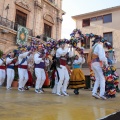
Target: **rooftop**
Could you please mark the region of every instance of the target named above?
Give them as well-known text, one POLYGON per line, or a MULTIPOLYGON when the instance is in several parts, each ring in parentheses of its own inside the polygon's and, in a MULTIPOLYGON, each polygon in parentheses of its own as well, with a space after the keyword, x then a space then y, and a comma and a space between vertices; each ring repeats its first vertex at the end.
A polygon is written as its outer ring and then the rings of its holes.
POLYGON ((118 10, 120 10, 120 6, 117 6, 113 7, 104 9, 91 12, 78 15, 72 16, 73 19, 77 19, 79 16, 79 18, 91 16, 94 16, 94 14, 98 14, 106 12, 110 12, 118 10))

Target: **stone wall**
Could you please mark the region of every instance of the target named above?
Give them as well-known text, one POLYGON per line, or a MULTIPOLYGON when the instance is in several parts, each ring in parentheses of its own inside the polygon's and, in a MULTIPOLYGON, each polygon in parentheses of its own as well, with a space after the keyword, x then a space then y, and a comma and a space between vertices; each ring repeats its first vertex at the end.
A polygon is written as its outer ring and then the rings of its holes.
MULTIPOLYGON (((52 33, 51 37, 55 39, 60 39, 61 37, 61 32, 62 14, 63 12, 61 8, 62 7, 62 3, 61 0, 55 0, 55 4, 52 3, 47 0, 0 0, 0 15, 1 17, 6 18, 11 21, 15 22, 16 10, 19 10, 27 14, 27 22, 26 27, 33 30, 33 36, 35 36, 43 34, 44 30, 44 23, 46 23, 51 26, 52 26, 52 33), (8 5, 9 3, 9 9, 7 10, 6 8, 8 5)), ((16 43, 16 36, 17 32, 13 30, 6 27, 3 27, 1 24, 0 26, 0 49, 7 51, 10 49, 15 48, 16 46, 15 41, 16 43), (2 34, 2 30, 7 30, 5 29, 9 29, 9 33, 2 34)))

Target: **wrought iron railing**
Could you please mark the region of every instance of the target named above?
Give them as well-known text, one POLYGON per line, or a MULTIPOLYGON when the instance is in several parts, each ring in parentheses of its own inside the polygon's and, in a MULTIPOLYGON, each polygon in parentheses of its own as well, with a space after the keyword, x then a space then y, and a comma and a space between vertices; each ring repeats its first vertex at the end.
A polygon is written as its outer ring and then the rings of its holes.
MULTIPOLYGON (((18 27, 18 23, 14 22, 0 16, 0 25, 2 25, 9 28, 14 30, 17 31, 18 27)), ((33 36, 33 31, 31 29, 27 28, 29 32, 29 36, 33 36)))
POLYGON ((40 35, 38 35, 37 38, 43 40, 45 42, 52 40, 56 40, 52 38, 47 36, 48 35, 42 34, 40 35))
POLYGON ((49 2, 54 3, 55 3, 55 0, 48 0, 49 2))
POLYGON ((47 36, 45 34, 41 34, 40 36, 40 40, 41 39, 46 42, 47 42, 47 36))

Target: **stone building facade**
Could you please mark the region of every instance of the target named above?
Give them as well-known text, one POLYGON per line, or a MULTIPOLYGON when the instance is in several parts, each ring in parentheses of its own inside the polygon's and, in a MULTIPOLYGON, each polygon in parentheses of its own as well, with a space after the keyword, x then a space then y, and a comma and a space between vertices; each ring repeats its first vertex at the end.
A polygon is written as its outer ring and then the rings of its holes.
MULTIPOLYGON (((117 63, 116 65, 120 75, 120 24, 119 26, 120 22, 120 14, 119 16, 120 12, 120 6, 116 6, 116 7, 109 8, 101 10, 88 13, 75 16, 71 17, 75 20, 76 24, 76 28, 82 29, 81 30, 83 34, 89 33, 87 34, 90 34, 91 33, 103 36, 106 39, 112 44, 114 49, 115 49, 116 59, 117 57, 117 63)), ((85 45, 86 50, 85 48, 86 57, 87 59, 87 54, 89 50, 91 47, 92 42, 86 41, 86 47, 85 45)), ((88 69, 82 68, 85 69, 85 73, 88 74, 90 73, 86 70, 88 69)))
POLYGON ((57 40, 61 38, 61 33, 62 15, 66 14, 65 13, 61 8, 62 8, 62 0, 0 0, 0 49, 5 50, 3 51, 8 52, 16 48, 16 43, 17 29, 17 25, 19 24, 28 28, 29 32, 29 41, 33 35, 34 36, 35 36, 43 34, 47 37, 49 37, 57 40))

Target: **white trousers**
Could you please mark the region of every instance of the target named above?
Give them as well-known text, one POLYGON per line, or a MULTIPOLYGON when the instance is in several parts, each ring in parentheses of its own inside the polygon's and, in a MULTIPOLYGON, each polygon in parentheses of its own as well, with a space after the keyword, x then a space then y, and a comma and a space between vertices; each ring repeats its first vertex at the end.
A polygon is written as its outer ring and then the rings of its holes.
POLYGON ((28 70, 26 69, 18 68, 19 80, 19 84, 18 88, 21 88, 25 86, 25 85, 28 80, 28 70))
POLYGON ((57 87, 57 93, 60 93, 61 91, 62 88, 62 92, 66 92, 67 90, 67 88, 69 80, 69 75, 68 71, 66 67, 62 65, 59 66, 62 68, 57 68, 59 76, 59 79, 57 87))
POLYGON ((35 74, 37 78, 36 83, 35 89, 37 89, 42 88, 42 87, 44 83, 46 78, 45 71, 44 69, 39 68, 35 68, 35 74))
POLYGON ((57 93, 57 91, 58 79, 57 72, 55 72, 55 81, 53 89, 52 88, 52 93, 57 93))
POLYGON ((0 69, 0 86, 4 83, 5 77, 5 73, 6 75, 5 70, 1 69, 0 69))
POLYGON ((105 93, 105 77, 104 77, 102 69, 99 63, 95 62, 93 63, 92 64, 92 68, 94 72, 96 80, 94 85, 93 92, 92 90, 93 94, 97 93, 97 90, 100 85, 100 96, 103 96, 105 93))
POLYGON ((14 74, 14 69, 7 68, 7 88, 10 88, 12 83, 13 82, 15 73, 14 74))

